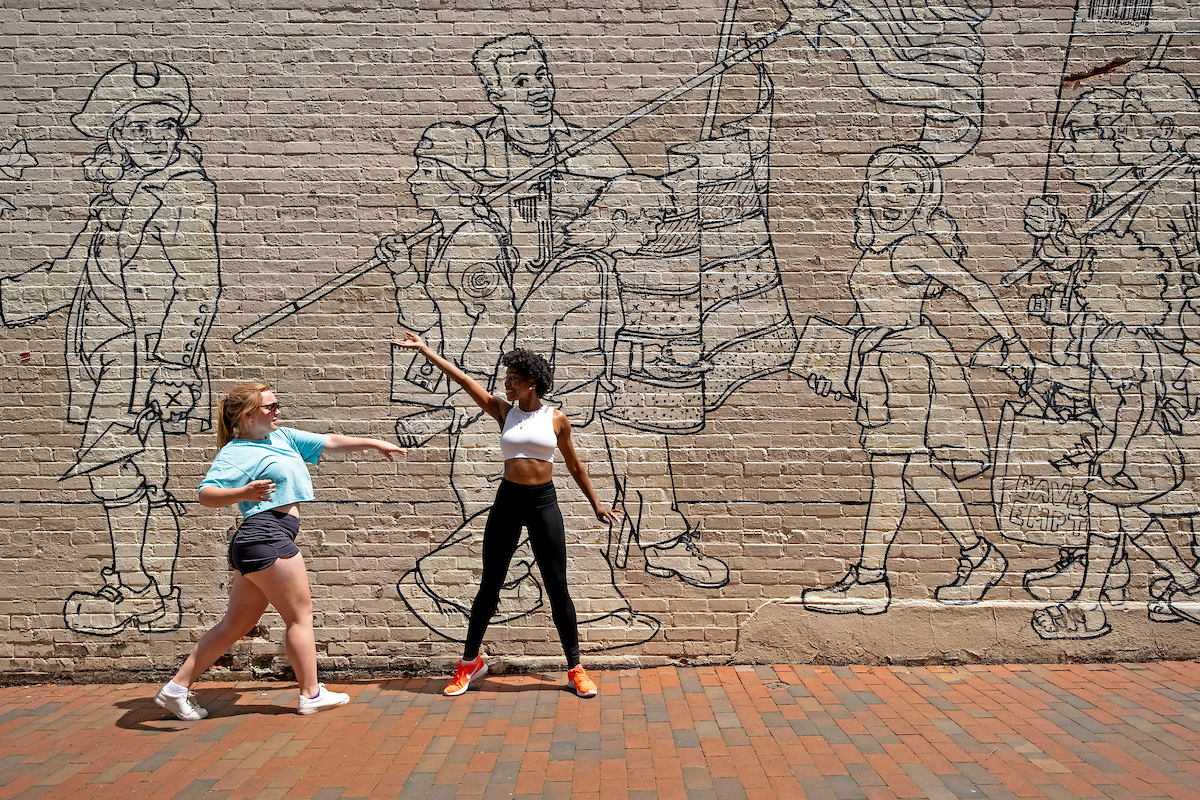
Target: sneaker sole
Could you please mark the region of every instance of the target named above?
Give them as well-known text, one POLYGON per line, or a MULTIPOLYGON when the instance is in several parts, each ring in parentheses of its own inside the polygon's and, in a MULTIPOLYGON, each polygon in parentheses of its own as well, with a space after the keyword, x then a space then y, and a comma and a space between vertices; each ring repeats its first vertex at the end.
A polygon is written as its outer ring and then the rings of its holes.
POLYGON ((1003 567, 999 570, 993 573, 979 592, 977 597, 971 598, 942 598, 937 596, 937 592, 935 590, 935 600, 940 604, 950 606, 963 606, 974 605, 980 603, 988 592, 997 585, 1006 573, 1008 564, 1007 560, 1003 560, 1003 567))
POLYGON ((647 563, 644 570, 653 576, 670 579, 675 578, 683 582, 698 588, 709 589, 717 589, 722 588, 730 582, 727 576, 722 580, 705 580, 697 579, 675 570, 647 563))
POLYGON ((446 696, 458 696, 464 693, 469 689, 471 682, 486 675, 488 669, 485 662, 480 671, 471 677, 461 690, 455 691, 443 690, 443 694, 446 696))

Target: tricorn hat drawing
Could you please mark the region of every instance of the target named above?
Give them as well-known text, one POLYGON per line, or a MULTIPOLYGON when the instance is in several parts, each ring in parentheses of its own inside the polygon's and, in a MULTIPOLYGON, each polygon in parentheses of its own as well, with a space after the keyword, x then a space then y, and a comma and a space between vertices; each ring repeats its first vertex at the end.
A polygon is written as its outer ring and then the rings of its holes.
POLYGON ((175 68, 162 62, 140 63, 131 61, 123 63, 106 72, 97 82, 83 108, 71 118, 73 125, 83 134, 92 138, 105 138, 110 127, 132 109, 142 105, 157 104, 174 108, 178 113, 180 127, 190 127, 199 121, 201 114, 191 103, 190 89, 186 77, 175 68))

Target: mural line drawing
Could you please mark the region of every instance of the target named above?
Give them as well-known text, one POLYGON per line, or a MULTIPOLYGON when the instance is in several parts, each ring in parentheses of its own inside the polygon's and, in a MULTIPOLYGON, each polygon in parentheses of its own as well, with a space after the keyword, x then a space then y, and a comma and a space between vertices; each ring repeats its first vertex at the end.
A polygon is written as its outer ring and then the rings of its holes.
MULTIPOLYGON (((592 475, 623 506, 627 519, 604 546, 585 542, 576 551, 575 568, 610 579, 579 600, 581 626, 603 627, 606 648, 641 643, 658 632, 658 621, 633 610, 617 585, 614 569, 626 568, 634 544, 648 573, 709 590, 729 581, 728 566, 697 547, 699 529, 682 514, 675 499, 667 433, 691 433, 744 381, 788 368, 796 341, 767 227, 766 197, 772 89, 762 66, 754 68, 762 83, 752 116, 724 125, 713 139, 672 148, 672 167, 662 179, 634 173, 611 143, 568 159, 546 179, 490 208, 484 186, 508 180, 515 170, 586 135, 553 112, 554 85, 540 43, 529 34, 514 34, 486 44, 474 61, 499 115, 470 126, 442 122, 428 129, 416 151, 417 169, 408 180, 421 208, 434 195, 450 201, 434 212, 441 231, 417 259, 404 236, 384 239, 378 256, 392 264, 401 321, 441 344, 442 352, 495 385, 498 355, 512 343, 550 354, 558 385, 550 399, 571 416, 578 448, 594 452, 611 466, 610 475, 592 475), (627 453, 659 454, 647 464, 627 461, 627 453), (484 247, 474 231, 488 229, 484 247), (456 253, 456 238, 472 244, 456 253)), ((487 421, 451 408, 453 394, 445 402, 401 417, 396 426, 401 441, 414 446, 449 425, 452 431, 452 482, 462 504, 464 524, 397 583, 403 601, 430 627, 448 638, 462 638, 470 601, 461 568, 478 560, 480 501, 486 484, 498 478, 487 421)), ((518 618, 541 606, 541 589, 520 549, 496 621, 518 618)), ((406 353, 393 352, 394 399, 429 403, 412 389, 441 390, 406 353)))
POLYGON ((851 397, 857 405, 856 420, 862 428, 860 444, 869 455, 872 480, 860 558, 839 581, 828 587, 803 591, 802 602, 806 609, 826 613, 878 614, 886 612, 892 600, 886 558, 907 513, 910 496, 924 502, 961 549, 955 581, 936 589, 935 600, 946 605, 977 604, 1004 574, 1008 562, 998 548, 979 535, 957 483, 983 473, 991 464, 991 449, 980 410, 952 342, 941 333, 925 313, 925 304, 948 289, 962 296, 997 334, 983 346, 996 348, 984 354, 1020 383, 1034 362, 990 288, 965 267, 967 252, 958 235, 956 223, 944 209, 940 167, 929 153, 908 144, 878 149, 868 163, 866 180, 855 212, 856 242, 862 254, 848 279, 857 314, 844 326, 810 317, 803 334, 797 365, 819 396, 851 397))
MULTIPOLYGON (((676 257, 691 283, 659 289, 633 286, 635 272, 614 263, 639 251, 631 246, 585 246, 569 239, 568 224, 588 211, 600 216, 613 210, 627 222, 629 164, 609 139, 619 130, 753 57, 784 35, 804 32, 783 6, 767 3, 739 32, 743 46, 732 53, 727 41, 715 66, 603 128, 590 132, 571 125, 554 111, 554 82, 540 44, 528 33, 502 37, 479 49, 473 62, 498 115, 472 125, 483 143, 483 166, 478 167, 475 141, 434 125, 415 152, 419 168, 408 180, 420 206, 435 211, 433 224, 414 235, 385 237, 373 258, 237 333, 241 342, 385 262, 393 269, 401 324, 440 327, 431 337, 485 375, 507 342, 554 354, 559 401, 585 439, 612 464, 611 492, 625 508, 627 521, 605 548, 587 545, 597 558, 590 575, 627 567, 632 544, 638 545, 646 572, 707 590, 729 582, 728 565, 698 548, 699 528, 684 517, 675 498, 666 433, 694 432, 739 384, 787 368, 797 343, 767 227, 767 162, 773 89, 761 63, 755 66, 760 96, 745 125, 708 132, 709 139, 673 154, 671 170, 685 186, 662 188, 654 210, 633 212, 642 225, 661 222, 662 230, 633 237, 659 238, 657 257, 676 257), (619 416, 625 381, 637 382, 660 403, 641 418, 619 416), (582 288, 587 296, 563 317, 545 318, 553 296, 582 288), (492 240, 460 265, 449 249, 469 237, 492 240), (630 465, 625 457, 637 447, 661 454, 656 466, 630 465), (554 331, 553 342, 515 341, 515 331, 554 331), (508 294, 520 324, 507 330, 496 324, 509 316, 508 294), (436 141, 444 134, 456 142, 454 155, 436 141), (426 190, 450 202, 421 204, 426 190), (705 359, 702 327, 715 345, 705 359), (733 174, 723 176, 721 162, 737 163, 733 174), (751 41, 752 30, 764 27, 770 32, 751 41), (683 209, 675 208, 675 190, 681 190, 683 209), (424 169, 421 161, 440 161, 440 167, 424 169), (426 299, 412 297, 419 283, 426 299), (631 316, 626 305, 641 302, 631 316)), ((477 449, 476 413, 454 407, 455 400, 413 396, 412 388, 438 392, 436 377, 393 357, 393 399, 419 406, 396 422, 398 439, 412 447, 445 430, 452 435, 452 483, 463 507, 464 526, 398 582, 399 595, 428 626, 448 638, 461 638, 469 599, 455 595, 458 549, 474 546, 477 498, 491 495, 470 488, 486 479, 488 454, 477 449)), ((582 605, 580 622, 606 626, 607 647, 640 643, 657 633, 658 621, 632 611, 613 579, 582 605)), ((540 605, 541 591, 519 549, 496 621, 522 616, 540 605)), ((813 25, 833 15, 815 6, 804 13, 813 25)))
POLYGON ((821 31, 851 57, 863 87, 879 101, 922 109, 924 121, 918 142, 880 147, 872 156, 855 212, 855 243, 862 252, 848 279, 857 312, 844 326, 815 316, 807 321, 793 368, 820 395, 854 400, 862 447, 869 455, 872 480, 860 558, 842 578, 829 587, 804 590, 801 600, 806 609, 826 613, 881 614, 888 610, 892 597, 887 572, 887 557, 914 498, 925 505, 953 537, 961 552, 956 580, 935 590, 936 601, 948 605, 977 604, 1007 570, 1007 560, 994 545, 979 535, 958 484, 990 468, 991 452, 984 421, 955 347, 928 318, 925 305, 948 290, 959 294, 996 334, 980 355, 1022 384, 1033 364, 1030 355, 990 288, 971 273, 956 221, 946 212, 941 167, 970 153, 979 141, 984 106, 980 72, 986 52, 977 27, 990 15, 991 3, 838 2, 834 5, 845 13, 821 31))
MULTIPOLYGON (((6 147, 0 147, 0 173, 6 178, 13 180, 21 180, 25 169, 36 166, 38 162, 28 151, 27 141, 21 139, 6 147)), ((16 208, 10 201, 4 198, 0 198, 0 216, 16 208)))
MULTIPOLYGON (((1185 77, 1162 66, 1176 31, 1161 33, 1145 58, 1104 86, 1091 88, 1063 104, 1068 109, 1054 132, 1047 164, 1060 163, 1087 198, 1082 211, 1062 207, 1059 196, 1046 191, 1026 206, 1025 227, 1035 241, 1034 258, 1007 277, 1011 283, 1038 270, 1050 285, 1029 299, 1029 312, 1051 331, 1050 361, 1037 363, 1031 390, 1045 398, 1043 411, 1011 404, 1004 410, 999 458, 1022 452, 1020 463, 1006 463, 992 476, 998 521, 1006 538, 1059 547, 1058 562, 1026 572, 1023 585, 1033 597, 1049 604, 1033 612, 1030 626, 1043 639, 1091 639, 1111 632, 1104 606, 1124 603, 1131 578, 1127 545, 1136 544, 1162 573, 1151 580, 1147 616, 1152 622, 1200 622, 1200 553, 1195 536, 1183 553, 1163 524, 1172 517, 1190 520, 1200 513, 1195 487, 1200 454, 1194 425, 1199 406, 1197 340, 1200 336, 1200 310, 1195 305, 1200 278, 1196 174, 1200 159, 1200 99, 1185 77)), ((1120 8, 1100 17, 1081 7, 1076 16, 1095 25, 1128 21, 1120 8)), ((1156 19, 1147 3, 1142 19, 1151 34, 1156 19)))
POLYGON ((95 589, 73 591, 64 603, 64 621, 71 631, 112 636, 131 626, 150 632, 176 630, 181 624, 180 590, 174 578, 183 507, 170 493, 167 436, 210 427, 211 412, 204 341, 216 311, 220 288, 216 189, 201 167, 201 153, 186 134, 200 119, 185 76, 169 64, 125 62, 101 75, 83 106, 70 120, 78 132, 100 142, 84 165, 85 176, 100 187, 90 204, 88 219, 66 252, 49 262, 0 279, 0 319, 9 327, 31 324, 66 309, 65 357, 69 387, 68 421, 85 426, 76 461, 60 479, 85 478, 105 513, 112 544, 112 563, 102 569, 95 589))
MULTIPOLYGON (((746 27, 747 33, 765 25, 772 29, 727 55, 708 68, 605 126, 591 132, 498 185, 489 189, 485 196, 486 203, 493 204, 513 191, 556 169, 561 163, 613 137, 616 133, 694 90, 711 82, 735 66, 758 55, 785 36, 799 35, 815 46, 825 25, 841 13, 824 6, 825 0, 806 1, 803 8, 798 1, 789 6, 770 0, 758 0, 762 8, 752 6, 754 13, 745 15, 759 21, 746 27)), ((378 255, 339 275, 241 329, 233 337, 235 342, 242 342, 311 305, 383 265, 385 260, 378 255)), ((437 227, 430 225, 409 237, 410 242, 429 237, 437 227)))

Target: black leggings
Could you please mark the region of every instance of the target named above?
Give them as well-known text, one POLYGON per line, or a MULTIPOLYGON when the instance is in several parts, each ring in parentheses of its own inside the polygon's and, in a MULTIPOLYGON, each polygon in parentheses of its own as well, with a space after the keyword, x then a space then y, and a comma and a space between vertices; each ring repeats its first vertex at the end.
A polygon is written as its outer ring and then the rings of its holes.
POLYGON ((482 551, 483 571, 480 586, 472 607, 463 660, 471 660, 478 656, 485 632, 496 610, 511 560, 517 548, 522 527, 527 528, 530 542, 550 603, 552 615, 570 669, 581 663, 576 612, 567 587, 565 529, 553 482, 537 485, 524 485, 502 480, 485 527, 482 551))

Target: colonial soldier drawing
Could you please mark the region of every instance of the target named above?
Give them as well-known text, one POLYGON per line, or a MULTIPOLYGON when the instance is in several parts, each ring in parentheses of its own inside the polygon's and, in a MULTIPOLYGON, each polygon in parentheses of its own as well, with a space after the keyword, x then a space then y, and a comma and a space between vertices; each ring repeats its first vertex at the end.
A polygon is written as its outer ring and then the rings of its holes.
POLYGON ((126 62, 105 72, 72 122, 79 132, 100 142, 84 166, 86 178, 99 186, 82 229, 64 255, 0 281, 0 314, 6 327, 30 324, 67 309, 65 357, 69 383, 68 421, 85 426, 77 457, 62 479, 83 476, 105 511, 113 549, 112 561, 92 585, 69 595, 63 617, 70 630, 113 636, 131 624, 145 632, 180 628, 180 591, 173 580, 182 509, 170 494, 166 436, 210 427, 210 405, 204 342, 216 310, 220 288, 215 189, 201 166, 201 151, 187 140, 187 130, 200 120, 185 76, 168 64, 126 62))
MULTIPOLYGON (((474 125, 485 141, 485 171, 500 182, 516 177, 545 159, 555 157, 590 132, 566 121, 555 109, 556 87, 540 42, 527 32, 500 37, 487 43, 473 55, 473 65, 497 114, 474 125)), ((579 214, 603 181, 632 170, 621 151, 611 141, 601 141, 576 156, 567 158, 546 176, 507 193, 495 204, 519 254, 521 268, 513 275, 518 304, 524 299, 536 274, 544 268, 562 243, 562 228, 568 220, 579 214)))

